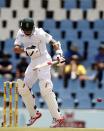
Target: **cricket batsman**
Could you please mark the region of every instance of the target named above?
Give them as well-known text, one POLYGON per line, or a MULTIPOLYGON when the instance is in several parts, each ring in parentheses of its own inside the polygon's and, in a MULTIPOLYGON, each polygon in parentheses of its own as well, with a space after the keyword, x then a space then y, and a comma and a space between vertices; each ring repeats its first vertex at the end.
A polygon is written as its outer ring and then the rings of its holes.
POLYGON ((24 81, 17 80, 18 84, 18 91, 19 93, 22 97, 22 99, 30 115, 30 119, 28 123, 27 122, 27 126, 30 126, 38 119, 43 115, 38 111, 34 101, 35 98, 31 92, 32 91, 30 91, 33 86, 33 85, 38 79, 40 88, 41 95, 46 103, 48 107, 52 117, 54 121, 53 122, 51 127, 59 127, 63 126, 64 122, 64 117, 62 116, 61 115, 56 99, 55 94, 52 89, 53 89, 53 85, 51 79, 51 75, 50 70, 51 66, 49 65, 45 66, 35 70, 33 70, 36 66, 48 61, 52 61, 51 57, 48 52, 46 46, 46 44, 51 44, 53 47, 55 51, 56 57, 54 57, 60 61, 64 59, 63 56, 63 52, 61 48, 60 42, 57 41, 53 39, 51 35, 45 32, 42 28, 38 28, 34 27, 34 23, 33 19, 29 18, 24 18, 20 23, 20 28, 17 34, 16 39, 14 43, 14 52, 18 54, 25 53, 31 58, 31 61, 25 72, 24 81))

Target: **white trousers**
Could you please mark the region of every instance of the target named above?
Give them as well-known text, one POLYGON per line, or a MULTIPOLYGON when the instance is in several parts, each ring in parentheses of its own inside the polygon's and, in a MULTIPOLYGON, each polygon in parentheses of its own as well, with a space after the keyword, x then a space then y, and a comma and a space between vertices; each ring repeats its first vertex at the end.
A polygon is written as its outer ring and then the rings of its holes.
MULTIPOLYGON (((53 118, 60 119, 61 116, 60 115, 59 108, 58 110, 58 105, 56 99, 56 97, 53 91, 52 92, 53 85, 51 79, 50 66, 46 66, 39 69, 35 71, 33 71, 33 67, 34 68, 32 64, 30 64, 27 69, 25 73, 24 84, 25 82, 26 87, 30 88, 30 90, 38 79, 39 81, 40 91, 41 95, 45 101, 53 118)), ((25 100, 24 102, 26 103, 25 100)))

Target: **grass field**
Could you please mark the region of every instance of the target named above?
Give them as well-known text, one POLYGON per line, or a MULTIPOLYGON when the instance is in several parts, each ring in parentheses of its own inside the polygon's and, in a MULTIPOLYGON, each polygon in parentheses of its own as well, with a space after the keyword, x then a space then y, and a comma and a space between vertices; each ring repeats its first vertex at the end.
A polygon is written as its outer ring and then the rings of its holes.
POLYGON ((0 131, 104 131, 104 129, 103 129, 95 128, 97 129, 91 128, 17 128, 13 127, 9 127, 7 128, 0 128, 0 131))

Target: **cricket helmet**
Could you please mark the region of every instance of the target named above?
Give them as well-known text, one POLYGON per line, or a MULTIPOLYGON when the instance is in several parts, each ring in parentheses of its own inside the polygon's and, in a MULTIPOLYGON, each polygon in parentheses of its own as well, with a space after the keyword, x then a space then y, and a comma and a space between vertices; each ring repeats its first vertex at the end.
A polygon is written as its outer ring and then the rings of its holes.
POLYGON ((32 31, 34 27, 34 22, 32 18, 24 18, 20 23, 20 28, 24 31, 32 31))

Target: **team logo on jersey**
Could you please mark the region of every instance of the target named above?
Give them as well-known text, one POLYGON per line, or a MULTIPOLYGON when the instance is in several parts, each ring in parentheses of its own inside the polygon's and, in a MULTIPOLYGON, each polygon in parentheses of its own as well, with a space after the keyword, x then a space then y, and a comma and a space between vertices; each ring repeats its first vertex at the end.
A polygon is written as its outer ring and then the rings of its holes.
POLYGON ((26 27, 29 28, 29 23, 26 23, 26 27))
POLYGON ((36 46, 32 45, 32 46, 26 48, 26 53, 28 56, 32 56, 35 50, 36 46))

